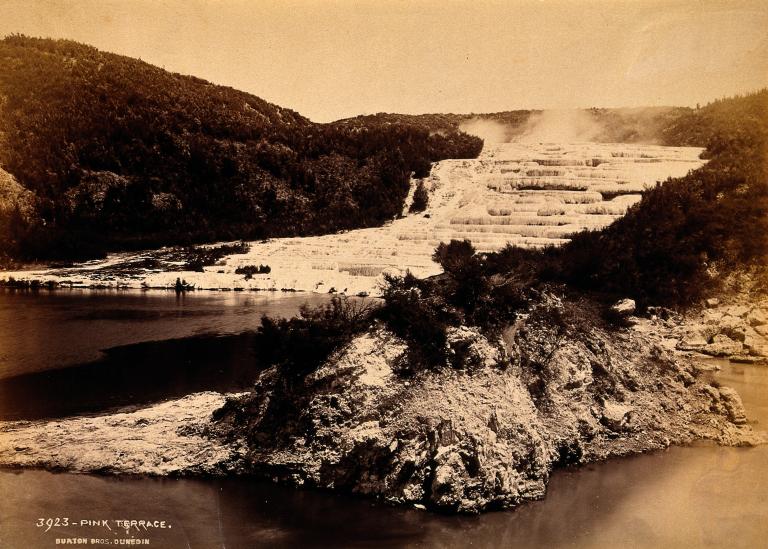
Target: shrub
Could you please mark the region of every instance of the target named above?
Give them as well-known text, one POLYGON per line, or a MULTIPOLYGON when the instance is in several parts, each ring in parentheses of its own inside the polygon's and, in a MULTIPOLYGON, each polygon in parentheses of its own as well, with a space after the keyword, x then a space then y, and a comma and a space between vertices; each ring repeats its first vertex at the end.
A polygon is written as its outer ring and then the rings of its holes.
POLYGON ((424 294, 424 289, 430 286, 428 282, 420 281, 409 272, 404 277, 385 275, 385 284, 381 291, 385 304, 378 312, 377 317, 384 321, 392 332, 404 339, 409 344, 409 354, 408 363, 402 365, 401 373, 406 375, 411 374, 422 368, 431 368, 443 366, 447 363, 447 346, 446 329, 449 324, 450 314, 441 301, 424 294))
POLYGON ((278 364, 285 375, 286 379, 300 379, 320 366, 333 351, 349 341, 357 334, 368 328, 375 308, 372 304, 335 295, 327 304, 312 308, 306 305, 301 307, 299 316, 288 319, 263 317, 256 338, 259 358, 267 365, 278 364))
POLYGON ((217 246, 201 247, 189 247, 184 250, 185 261, 181 270, 203 272, 205 266, 213 265, 227 255, 242 254, 249 252, 250 246, 247 242, 242 241, 235 244, 226 244, 217 246))
POLYGON ((251 265, 242 266, 235 269, 235 274, 241 274, 245 275, 245 279, 248 280, 252 278, 256 274, 267 274, 271 273, 271 267, 267 265, 260 264, 259 266, 251 265))
POLYGON ((419 181, 419 182, 414 192, 413 201, 409 209, 409 213, 416 213, 424 211, 427 207, 429 199, 429 195, 426 189, 423 181, 419 181))
POLYGON ((436 262, 447 272, 454 274, 474 267, 476 263, 475 252, 474 248, 469 240, 451 240, 448 244, 441 242, 437 247, 431 258, 436 262))

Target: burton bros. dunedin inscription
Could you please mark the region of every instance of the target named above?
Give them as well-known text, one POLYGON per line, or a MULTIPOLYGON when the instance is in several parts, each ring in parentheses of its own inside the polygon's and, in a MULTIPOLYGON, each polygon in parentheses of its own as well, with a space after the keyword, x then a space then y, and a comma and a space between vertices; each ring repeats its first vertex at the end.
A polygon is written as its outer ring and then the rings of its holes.
POLYGON ((57 536, 50 541, 56 545, 83 545, 124 546, 151 545, 150 537, 142 537, 155 531, 171 529, 172 525, 165 520, 143 519, 74 519, 70 517, 43 517, 36 519, 35 526, 45 533, 51 532, 57 536))

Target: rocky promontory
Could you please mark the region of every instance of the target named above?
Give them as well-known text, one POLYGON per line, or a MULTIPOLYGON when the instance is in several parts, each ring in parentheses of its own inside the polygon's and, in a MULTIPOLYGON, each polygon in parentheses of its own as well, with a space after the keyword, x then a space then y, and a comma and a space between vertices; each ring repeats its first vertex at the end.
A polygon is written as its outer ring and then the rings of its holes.
POLYGON ((233 399, 217 414, 215 433, 247 446, 246 469, 274 480, 375 496, 391 502, 457 512, 472 512, 509 507, 544 495, 550 473, 555 467, 589 462, 708 438, 727 445, 755 444, 765 440, 748 426, 738 393, 720 386, 688 361, 677 359, 663 346, 662 338, 629 329, 616 331, 578 324, 577 304, 565 304, 551 296, 493 340, 468 327, 450 329, 448 340, 454 368, 421 371, 404 379, 400 372, 409 347, 381 326, 352 341, 317 370, 299 381, 287 379, 278 368, 267 369, 259 378, 252 393, 233 399))
POLYGON ((373 496, 389 502, 451 512, 473 512, 510 507, 544 496, 552 469, 708 439, 727 445, 750 445, 765 442, 764 434, 753 432, 737 392, 718 384, 711 374, 668 348, 663 334, 639 326, 615 328, 597 320, 586 301, 569 302, 548 294, 494 337, 468 326, 448 328, 449 366, 418 369, 408 368, 409 346, 378 322, 337 350, 318 368, 298 377, 275 365, 262 371, 251 392, 235 395, 203 393, 137 410, 49 421, 0 422, 0 466, 37 467, 84 472, 168 475, 248 473, 286 483, 373 496))

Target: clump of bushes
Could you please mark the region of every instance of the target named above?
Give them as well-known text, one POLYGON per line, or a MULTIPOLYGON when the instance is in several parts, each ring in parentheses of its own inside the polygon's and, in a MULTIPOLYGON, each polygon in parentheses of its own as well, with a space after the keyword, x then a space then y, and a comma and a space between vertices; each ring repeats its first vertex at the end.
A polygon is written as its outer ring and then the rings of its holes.
POLYGON ((184 250, 185 261, 181 270, 190 271, 203 272, 205 266, 213 265, 227 255, 242 254, 249 252, 250 246, 247 242, 242 241, 234 244, 226 244, 217 246, 203 247, 189 247, 184 250))
POLYGON ((255 352, 262 367, 277 366, 277 371, 269 398, 253 402, 252 397, 229 399, 225 405, 215 413, 215 419, 235 422, 241 432, 258 415, 258 429, 251 434, 255 440, 265 436, 273 441, 276 435, 272 425, 296 419, 308 399, 303 382, 306 376, 321 366, 333 352, 349 342, 352 338, 370 327, 375 307, 374 303, 334 296, 328 303, 316 307, 302 306, 299 316, 290 319, 263 317, 254 337, 255 352))
POLYGON ((496 330, 516 313, 527 306, 528 297, 527 293, 532 281, 530 276, 523 276, 523 272, 499 271, 494 254, 478 254, 468 240, 461 241, 453 240, 448 243, 439 244, 432 258, 443 267, 445 274, 441 282, 441 293, 443 301, 454 307, 464 323, 490 330, 496 330))
POLYGON ((508 275, 491 274, 495 265, 489 261, 489 256, 477 253, 469 241, 452 240, 448 243, 440 243, 432 258, 444 268, 444 274, 421 281, 409 273, 401 277, 386 276, 382 294, 385 304, 377 313, 377 317, 385 322, 387 327, 409 344, 409 354, 407 364, 402 365, 401 374, 409 375, 420 369, 443 367, 454 363, 448 355, 446 330, 451 326, 469 325, 478 327, 489 335, 498 335, 505 325, 514 319, 516 314, 527 309, 530 301, 530 288, 526 286, 528 280, 512 274, 508 275))
POLYGON ((423 181, 419 181, 413 195, 413 201, 409 209, 409 213, 414 213, 423 212, 427 208, 429 200, 429 195, 423 181))
POLYGON ((257 266, 253 265, 248 265, 236 268, 235 274, 241 274, 245 275, 245 279, 248 280, 252 278, 256 274, 267 274, 271 273, 271 266, 261 264, 257 266))
POLYGON ((299 316, 291 319, 263 317, 256 338, 259 358, 266 365, 279 365, 286 378, 296 380, 300 379, 317 368, 337 349, 370 326, 375 307, 372 303, 349 299, 343 296, 334 296, 328 303, 313 308, 305 305, 300 308, 299 316))
POLYGON ((447 361, 447 343, 446 330, 449 325, 457 323, 457 319, 447 307, 439 294, 433 296, 430 291, 435 287, 427 281, 419 280, 409 272, 401 277, 385 275, 385 284, 382 294, 385 304, 377 313, 377 317, 385 322, 389 329, 408 343, 409 351, 406 363, 400 364, 400 374, 409 375, 420 369, 445 365, 447 361))

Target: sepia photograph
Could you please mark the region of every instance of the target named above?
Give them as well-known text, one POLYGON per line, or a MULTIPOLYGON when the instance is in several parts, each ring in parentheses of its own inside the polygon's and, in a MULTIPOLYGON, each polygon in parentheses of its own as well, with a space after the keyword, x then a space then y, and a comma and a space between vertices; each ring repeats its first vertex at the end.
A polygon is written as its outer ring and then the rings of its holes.
POLYGON ((0 549, 137 546, 165 549, 355 548, 654 549, 768 547, 768 4, 763 0, 0 0, 0 549))

